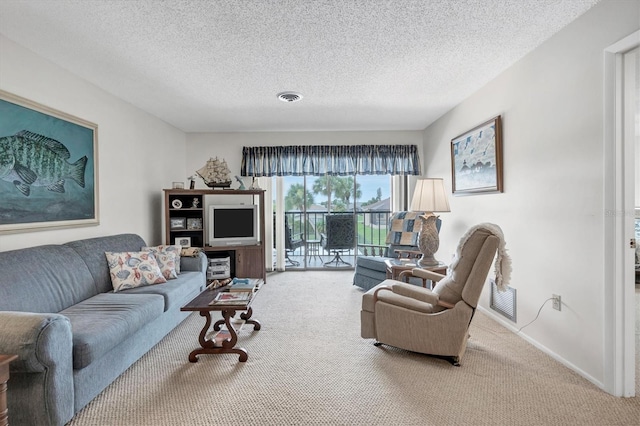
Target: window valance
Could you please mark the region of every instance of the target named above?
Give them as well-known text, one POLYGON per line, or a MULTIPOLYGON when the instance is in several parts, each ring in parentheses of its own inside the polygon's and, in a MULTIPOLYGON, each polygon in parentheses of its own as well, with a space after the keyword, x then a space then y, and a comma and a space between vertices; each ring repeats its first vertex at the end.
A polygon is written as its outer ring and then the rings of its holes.
POLYGON ((281 146, 243 147, 241 175, 257 177, 314 175, 312 176, 335 175, 341 176, 358 174, 365 175, 420 175, 420 163, 417 145, 346 145, 302 146, 281 146))

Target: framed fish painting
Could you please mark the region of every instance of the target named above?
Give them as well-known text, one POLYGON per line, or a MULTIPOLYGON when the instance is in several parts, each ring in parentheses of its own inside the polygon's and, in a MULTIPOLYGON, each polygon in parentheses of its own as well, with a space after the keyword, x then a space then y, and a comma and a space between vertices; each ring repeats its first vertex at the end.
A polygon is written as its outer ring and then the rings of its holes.
POLYGON ((21 232, 55 228, 97 225, 99 221, 98 196, 97 125, 81 119, 0 90, 0 232, 21 232))
POLYGON ((502 151, 502 135, 501 116, 497 116, 452 139, 451 144, 452 179, 452 192, 456 195, 467 195, 479 193, 503 192, 502 151))

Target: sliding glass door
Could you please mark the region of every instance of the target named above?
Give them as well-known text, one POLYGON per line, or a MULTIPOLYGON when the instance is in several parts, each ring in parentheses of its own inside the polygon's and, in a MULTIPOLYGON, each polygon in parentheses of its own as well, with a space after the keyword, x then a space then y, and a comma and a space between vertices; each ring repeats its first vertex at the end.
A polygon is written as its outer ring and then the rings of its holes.
POLYGON ((285 241, 284 245, 286 269, 304 269, 353 268, 357 254, 369 254, 374 246, 382 245, 387 232, 386 228, 390 211, 391 187, 390 175, 357 175, 355 176, 287 176, 273 179, 283 179, 283 202, 273 204, 284 206, 285 226, 285 241), (346 231, 343 225, 339 232, 353 232, 352 242, 345 244, 334 237, 330 242, 327 237, 332 233, 327 228, 336 216, 341 216, 344 223, 347 215, 353 220, 352 231, 346 231))

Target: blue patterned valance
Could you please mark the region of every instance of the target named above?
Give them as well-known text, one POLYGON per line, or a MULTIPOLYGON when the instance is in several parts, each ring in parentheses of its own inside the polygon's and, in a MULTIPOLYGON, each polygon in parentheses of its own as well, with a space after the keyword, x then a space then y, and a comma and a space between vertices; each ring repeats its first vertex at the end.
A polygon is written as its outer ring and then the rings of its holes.
POLYGON ((315 176, 330 175, 338 175, 342 176, 359 174, 364 175, 420 175, 420 161, 416 145, 354 145, 306 146, 281 146, 243 147, 241 175, 257 177, 282 176, 296 176, 311 175, 315 176))

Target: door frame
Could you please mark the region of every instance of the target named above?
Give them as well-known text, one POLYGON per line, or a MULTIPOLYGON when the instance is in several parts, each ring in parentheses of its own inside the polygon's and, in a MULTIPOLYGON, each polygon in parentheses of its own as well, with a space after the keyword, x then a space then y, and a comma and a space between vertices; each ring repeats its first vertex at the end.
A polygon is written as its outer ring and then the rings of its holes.
POLYGON ((604 390, 614 396, 631 397, 635 396, 635 305, 633 263, 628 240, 633 237, 634 195, 632 191, 634 179, 634 160, 633 153, 635 141, 625 134, 625 122, 622 115, 624 111, 622 54, 640 45, 640 30, 605 48, 604 55, 604 204, 604 326, 603 330, 604 354, 604 390))

